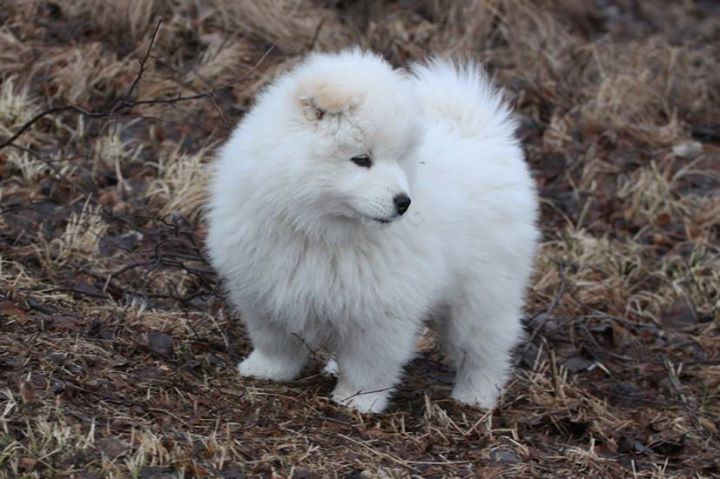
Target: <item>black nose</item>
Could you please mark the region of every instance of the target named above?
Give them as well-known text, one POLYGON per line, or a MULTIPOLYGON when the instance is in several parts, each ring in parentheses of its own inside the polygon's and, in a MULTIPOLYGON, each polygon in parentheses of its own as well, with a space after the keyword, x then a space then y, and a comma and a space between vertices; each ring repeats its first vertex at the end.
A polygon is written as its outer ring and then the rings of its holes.
POLYGON ((396 209, 399 215, 403 215, 407 210, 411 203, 411 199, 405 194, 397 194, 393 199, 396 209))

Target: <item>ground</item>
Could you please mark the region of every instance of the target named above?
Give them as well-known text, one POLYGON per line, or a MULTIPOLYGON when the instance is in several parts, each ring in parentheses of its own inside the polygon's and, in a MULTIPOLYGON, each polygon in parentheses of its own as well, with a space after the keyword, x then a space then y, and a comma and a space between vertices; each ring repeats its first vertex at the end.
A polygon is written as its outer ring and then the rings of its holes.
POLYGON ((720 412, 720 88, 720 6, 712 1, 561 0, 414 1, 180 0, 57 1, 4 0, 0 8, 0 478, 199 477, 245 478, 718 477, 720 412), (374 48, 398 66, 432 53, 474 58, 486 64, 518 111, 519 133, 540 187, 543 236, 524 320, 528 337, 518 349, 515 374, 497 410, 490 412, 461 406, 448 398, 452 376, 427 336, 387 414, 354 414, 328 401, 334 383, 313 364, 300 381, 282 385, 240 378, 234 366, 251 348, 237 316, 228 306, 202 249, 205 230, 202 209, 207 162, 264 83, 309 51, 353 44, 374 48))

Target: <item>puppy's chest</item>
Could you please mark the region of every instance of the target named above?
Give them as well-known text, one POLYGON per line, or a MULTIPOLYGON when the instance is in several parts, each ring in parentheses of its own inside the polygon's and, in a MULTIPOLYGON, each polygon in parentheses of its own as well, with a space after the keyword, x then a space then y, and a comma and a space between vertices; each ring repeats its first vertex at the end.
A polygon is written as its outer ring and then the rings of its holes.
POLYGON ((254 250, 259 256, 247 266, 244 276, 246 280, 243 289, 265 303, 265 307, 277 316, 296 315, 304 318, 311 317, 335 321, 347 317, 371 316, 375 317, 397 314, 413 305, 421 305, 425 299, 421 279, 410 274, 409 268, 414 260, 418 262, 419 258, 413 258, 410 252, 390 246, 383 248, 324 248, 298 243, 288 243, 283 245, 267 246, 254 250))

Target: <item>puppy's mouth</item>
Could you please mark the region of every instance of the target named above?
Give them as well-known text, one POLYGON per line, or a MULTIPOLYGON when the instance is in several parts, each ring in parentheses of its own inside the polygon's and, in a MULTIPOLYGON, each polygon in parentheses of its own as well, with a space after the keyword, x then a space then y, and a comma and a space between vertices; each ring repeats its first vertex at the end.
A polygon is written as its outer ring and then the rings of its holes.
POLYGON ((368 225, 387 226, 394 222, 399 216, 391 218, 381 217, 376 217, 364 214, 360 214, 359 219, 364 223, 368 225))
POLYGON ((359 210, 355 208, 350 208, 352 212, 344 217, 347 219, 351 219, 357 222, 359 222, 367 226, 382 228, 394 223, 402 217, 402 215, 396 214, 393 216, 377 216, 359 210))

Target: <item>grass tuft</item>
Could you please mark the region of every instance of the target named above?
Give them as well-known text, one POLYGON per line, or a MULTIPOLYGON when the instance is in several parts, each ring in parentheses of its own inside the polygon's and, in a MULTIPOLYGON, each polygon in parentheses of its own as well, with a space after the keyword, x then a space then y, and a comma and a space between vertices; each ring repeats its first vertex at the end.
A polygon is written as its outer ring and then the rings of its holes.
POLYGON ((322 0, 100 1, 70 0, 63 2, 8 2, 0 14, 0 145, 47 108, 73 106, 42 117, 0 150, 0 478, 90 477, 361 477, 365 478, 566 477, 708 478, 717 476, 720 421, 720 164, 717 8, 710 2, 604 2, 503 0, 330 2, 322 0), (435 54, 478 59, 499 82, 518 111, 519 134, 540 188, 543 236, 525 317, 527 338, 517 349, 517 368, 497 410, 490 412, 460 406, 448 398, 453 377, 428 330, 387 415, 352 414, 327 400, 334 383, 313 363, 299 382, 278 384, 239 378, 234 367, 251 346, 205 257, 203 205, 208 161, 266 83, 311 50, 331 50, 353 44, 375 49, 397 66, 435 54))

